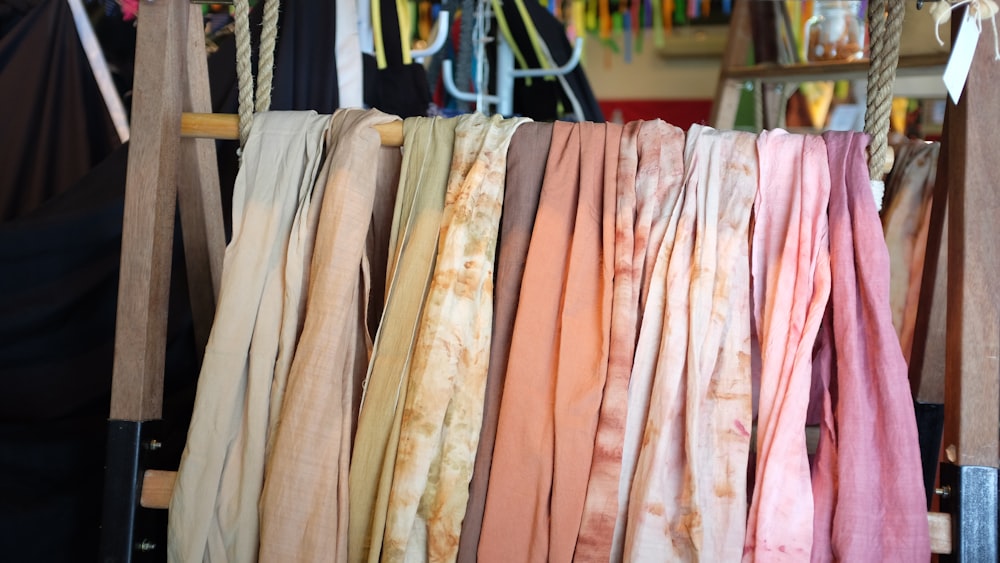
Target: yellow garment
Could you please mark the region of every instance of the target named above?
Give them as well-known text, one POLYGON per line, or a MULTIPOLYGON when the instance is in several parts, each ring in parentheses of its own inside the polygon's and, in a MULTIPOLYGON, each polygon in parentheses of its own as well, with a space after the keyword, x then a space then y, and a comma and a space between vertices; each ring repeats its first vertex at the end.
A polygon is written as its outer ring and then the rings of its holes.
POLYGON ((350 510, 348 560, 379 562, 392 475, 413 347, 437 253, 438 237, 444 205, 456 120, 415 117, 404 120, 403 158, 390 238, 386 306, 376 339, 363 394, 350 470, 349 486, 350 510))

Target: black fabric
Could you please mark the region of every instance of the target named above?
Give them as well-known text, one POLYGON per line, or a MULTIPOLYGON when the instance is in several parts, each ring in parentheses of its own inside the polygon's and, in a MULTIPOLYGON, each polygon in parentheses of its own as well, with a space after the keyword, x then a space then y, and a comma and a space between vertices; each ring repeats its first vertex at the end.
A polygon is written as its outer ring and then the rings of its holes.
MULTIPOLYGON (((7 561, 75 562, 96 560, 99 535, 106 425, 109 410, 127 145, 122 146, 69 190, 21 218, 0 225, 0 383, 0 552, 7 561)), ((180 234, 178 229, 173 259, 166 358, 164 412, 171 455, 165 458, 176 464, 189 421, 197 370, 180 234)))
MULTIPOLYGON (((277 110, 314 110, 320 113, 331 114, 339 107, 339 91, 334 44, 336 24, 336 3, 327 1, 319 2, 308 0, 286 0, 282 2, 278 25, 278 36, 275 57, 275 72, 271 108, 277 110)), ((257 25, 252 25, 256 35, 261 28, 257 25)))
POLYGON ((431 102, 431 96, 424 66, 414 63, 404 64, 401 43, 399 18, 395 0, 379 0, 381 16, 382 42, 386 56, 387 68, 378 69, 375 57, 363 54, 364 75, 365 79, 364 92, 364 101, 367 106, 402 117, 426 116, 431 102))
POLYGON ((0 150, 0 222, 31 211, 50 198, 68 188, 120 144, 78 37, 70 8, 65 0, 46 0, 18 20, 16 25, 0 39, 0 150))
MULTIPOLYGON (((538 121, 552 121, 560 118, 560 103, 567 113, 572 109, 569 100, 558 81, 533 78, 530 85, 526 79, 515 79, 513 106, 514 113, 538 121)), ((568 40, 563 25, 539 2, 524 0, 524 4, 535 27, 557 65, 563 65, 571 58, 573 47, 568 40)), ((584 121, 604 122, 604 117, 582 66, 578 66, 564 76, 580 105, 584 121)), ((521 15, 513 1, 501 2, 503 13, 508 23, 513 40, 530 68, 540 68, 541 64, 536 56, 521 15)))

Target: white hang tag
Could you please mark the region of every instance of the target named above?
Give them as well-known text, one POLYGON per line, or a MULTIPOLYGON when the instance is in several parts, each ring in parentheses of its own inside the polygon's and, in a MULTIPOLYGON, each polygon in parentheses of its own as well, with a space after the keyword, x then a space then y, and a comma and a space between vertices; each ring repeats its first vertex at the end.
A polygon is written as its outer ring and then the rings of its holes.
POLYGON ((980 26, 976 19, 967 14, 964 18, 954 42, 950 56, 943 75, 943 81, 953 102, 958 103, 967 80, 981 32, 980 26))

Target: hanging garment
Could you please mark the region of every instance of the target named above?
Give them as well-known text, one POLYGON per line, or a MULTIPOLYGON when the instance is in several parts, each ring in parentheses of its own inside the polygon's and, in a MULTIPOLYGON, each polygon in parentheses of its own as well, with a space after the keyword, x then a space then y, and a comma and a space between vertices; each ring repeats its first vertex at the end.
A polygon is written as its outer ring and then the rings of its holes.
POLYGON ((723 132, 695 125, 688 132, 684 158, 686 171, 682 207, 666 273, 666 318, 653 382, 648 414, 630 497, 623 559, 630 561, 666 560, 673 561, 734 561, 742 555, 746 518, 746 466, 749 450, 751 419, 749 286, 749 223, 758 177, 755 137, 749 133, 723 132))
POLYGON ((214 561, 256 561, 258 550, 258 502, 262 486, 269 415, 269 392, 277 367, 295 346, 293 331, 282 330, 282 326, 298 325, 300 305, 284 302, 285 291, 299 291, 308 277, 302 270, 307 263, 308 247, 298 246, 311 239, 315 224, 309 220, 311 204, 321 202, 325 180, 315 181, 323 155, 323 139, 331 117, 309 112, 273 112, 258 114, 246 146, 234 193, 234 235, 226 250, 218 307, 202 365, 191 423, 170 505, 168 555, 173 562, 214 561))
POLYGON ((492 337, 484 400, 482 425, 472 477, 469 488, 469 498, 462 525, 457 561, 472 563, 476 560, 493 454, 500 404, 509 357, 512 336, 528 248, 535 220, 553 128, 551 123, 529 123, 521 124, 515 131, 508 149, 503 206, 498 244, 492 337))
MULTIPOLYGON (((128 145, 121 146, 72 186, 15 220, 0 223, 0 382, 0 511, 0 551, 8 561, 79 562, 82 554, 99 553, 102 495, 104 484, 122 226, 123 203, 128 145)), ((163 425, 157 429, 164 447, 156 454, 167 463, 177 463, 183 446, 197 366, 181 236, 174 232, 164 356, 163 425)))
MULTIPOLYGON (((69 4, 64 0, 39 1, 0 38, 0 123, 4 147, 0 154, 0 221, 8 221, 36 209, 47 200, 68 189, 120 145, 119 139, 80 40, 69 4)), ((32 3, 24 2, 19 7, 27 8, 32 3)))
POLYGON ((283 403, 275 403, 276 393, 272 385, 272 405, 280 408, 280 421, 275 422, 261 500, 261 540, 259 561, 347 560, 348 499, 347 482, 354 424, 355 398, 367 369, 370 344, 366 327, 369 286, 380 282, 369 275, 366 241, 369 236, 376 199, 391 199, 396 185, 393 175, 379 174, 380 170, 398 168, 399 149, 380 149, 380 138, 373 125, 391 122, 397 118, 375 111, 339 110, 333 117, 327 136, 327 158, 320 176, 327 181, 321 212, 315 204, 310 211, 319 213, 302 334, 295 351, 283 403))
POLYGON ((423 66, 413 62, 408 42, 411 36, 408 3, 401 0, 371 0, 371 10, 376 52, 375 56, 365 54, 363 59, 365 76, 364 101, 368 106, 406 118, 427 115, 431 100, 430 89, 423 66))
POLYGON ((635 121, 625 125, 620 145, 616 207, 615 270, 613 285, 611 333, 608 373, 603 396, 582 521, 574 557, 578 561, 609 561, 619 505, 618 495, 628 401, 628 388, 641 316, 640 301, 645 270, 652 268, 648 262, 651 230, 654 216, 659 213, 665 193, 660 187, 660 171, 669 172, 672 164, 677 166, 679 182, 680 158, 673 163, 662 162, 661 157, 671 154, 663 147, 681 146, 684 132, 657 119, 649 122, 635 121))
POLYGON ((498 115, 488 118, 478 113, 458 117, 437 259, 417 337, 409 377, 391 487, 381 561, 451 561, 456 558, 462 519, 464 515, 481 426, 492 330, 493 266, 503 198, 507 147, 522 118, 504 120, 498 115))
MULTIPOLYGON (((604 118, 582 65, 578 66, 558 80, 539 78, 514 80, 514 113, 540 121, 546 121, 560 118, 560 105, 568 112, 570 108, 578 108, 581 114, 577 119, 603 123, 604 118)), ((523 65, 527 68, 542 68, 546 50, 556 65, 563 65, 570 59, 573 49, 567 38, 563 24, 541 3, 524 0, 501 2, 499 8, 510 31, 508 39, 514 52, 523 55, 523 65)))
POLYGON ((904 357, 908 362, 911 354, 923 269, 940 144, 920 141, 911 141, 895 145, 896 157, 893 171, 888 180, 886 201, 882 215, 882 223, 890 260, 890 306, 893 324, 899 337, 904 357))
MULTIPOLYGON (((307 0, 286 0, 281 4, 274 58, 274 77, 270 108, 281 110, 315 110, 324 114, 332 114, 334 110, 343 106, 341 102, 340 69, 348 70, 349 81, 345 85, 345 91, 354 90, 355 102, 360 92, 361 84, 356 81, 361 73, 360 67, 361 63, 360 45, 351 45, 349 36, 341 34, 343 14, 338 13, 338 5, 344 2, 311 2, 307 0)), ((356 25, 356 20, 347 20, 347 25, 356 25)), ((260 30, 252 20, 251 29, 260 30)), ((254 36, 255 53, 259 44, 254 36)))
POLYGON ((752 242, 752 306, 761 360, 755 479, 748 519, 744 561, 804 561, 810 556, 813 539, 813 503, 804 429, 812 379, 812 351, 830 292, 830 276, 827 207, 830 191, 830 174, 822 137, 789 134, 779 129, 759 134, 760 181, 754 208, 754 226, 752 242))
POLYGON ((907 377, 907 369, 892 325, 889 306, 889 258, 878 215, 870 194, 865 153, 868 137, 855 133, 825 133, 830 165, 831 191, 829 206, 833 328, 835 336, 836 440, 821 440, 819 447, 835 458, 833 493, 819 496, 836 502, 833 506, 816 505, 816 513, 828 515, 825 529, 817 531, 812 561, 905 562, 929 560, 930 552, 923 482, 915 419, 907 377))
POLYGON ((621 126, 613 125, 555 123, 534 230, 528 253, 505 384, 478 555, 480 561, 570 561, 580 527, 608 358, 614 261, 615 199, 621 126))
POLYGON ((366 377, 355 438, 358 447, 352 452, 349 482, 349 522, 348 561, 379 561, 392 474, 397 453, 398 439, 414 343, 435 263, 457 120, 426 118, 410 118, 404 121, 404 148, 389 244, 385 311, 380 323, 366 377))
POLYGON ((666 270, 676 235, 683 194, 685 133, 673 126, 659 126, 663 129, 651 140, 640 133, 640 158, 636 181, 637 203, 636 256, 641 251, 645 251, 644 266, 639 297, 640 316, 638 320, 639 326, 627 396, 628 403, 622 446, 621 470, 617 491, 617 511, 610 557, 610 561, 621 561, 623 555, 628 502, 648 412, 654 371, 655 371, 666 312, 666 270), (648 240, 642 249, 643 234, 648 230, 648 240))

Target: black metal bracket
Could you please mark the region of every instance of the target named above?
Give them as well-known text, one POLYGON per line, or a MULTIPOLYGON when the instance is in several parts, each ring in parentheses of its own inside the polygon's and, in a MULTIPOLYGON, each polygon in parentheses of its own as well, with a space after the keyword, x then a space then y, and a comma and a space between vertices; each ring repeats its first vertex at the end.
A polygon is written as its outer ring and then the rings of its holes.
POLYGON ((993 467, 971 466, 959 466, 944 462, 941 466, 939 492, 941 511, 951 514, 952 530, 952 551, 950 555, 940 555, 940 562, 969 563, 997 563, 998 559, 998 469, 993 467))
POLYGON ((166 561, 166 511, 146 509, 140 506, 143 476, 146 469, 155 466, 162 444, 160 440, 162 421, 133 421, 109 420, 101 532, 100 563, 124 563, 154 561, 166 561))

